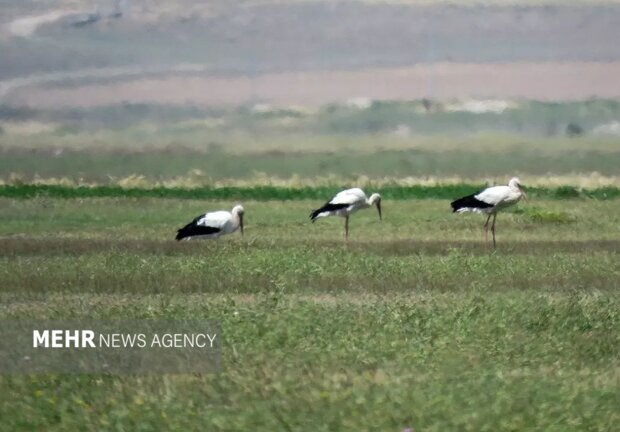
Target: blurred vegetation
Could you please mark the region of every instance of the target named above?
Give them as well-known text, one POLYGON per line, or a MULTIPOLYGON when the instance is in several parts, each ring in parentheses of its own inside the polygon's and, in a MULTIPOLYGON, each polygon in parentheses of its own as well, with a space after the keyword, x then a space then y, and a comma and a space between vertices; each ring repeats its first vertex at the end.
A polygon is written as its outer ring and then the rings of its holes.
POLYGON ((86 109, 60 109, 49 111, 0 105, 0 121, 17 120, 39 121, 73 125, 78 131, 90 132, 103 129, 114 130, 132 128, 149 122, 158 133, 196 132, 225 133, 244 131, 254 134, 294 132, 304 134, 346 135, 353 134, 360 135, 392 132, 404 134, 408 130, 413 135, 452 134, 459 135, 483 131, 542 136, 546 137, 588 134, 598 126, 620 120, 620 101, 615 99, 595 99, 571 102, 555 102, 494 100, 464 101, 459 100, 439 102, 425 99, 414 101, 391 101, 353 100, 346 104, 331 104, 315 110, 299 106, 282 107, 263 104, 227 109, 125 103, 125 104, 86 109))
POLYGON ((207 110, 189 107, 126 105, 80 111, 41 112, 3 108, 0 112, 0 126, 5 131, 0 137, 0 180, 16 176, 27 182, 37 178, 66 177, 73 180, 104 183, 112 179, 141 174, 152 182, 190 175, 194 170, 212 181, 235 178, 246 179, 262 175, 281 178, 296 176, 307 178, 334 176, 350 179, 366 176, 373 179, 433 176, 475 178, 509 176, 517 173, 527 176, 600 174, 606 176, 620 176, 620 100, 598 100, 561 103, 490 101, 440 103, 426 100, 406 102, 380 102, 364 101, 343 105, 331 105, 313 111, 298 107, 273 107, 262 105, 226 110, 207 110), (499 112, 470 112, 491 109, 499 112))

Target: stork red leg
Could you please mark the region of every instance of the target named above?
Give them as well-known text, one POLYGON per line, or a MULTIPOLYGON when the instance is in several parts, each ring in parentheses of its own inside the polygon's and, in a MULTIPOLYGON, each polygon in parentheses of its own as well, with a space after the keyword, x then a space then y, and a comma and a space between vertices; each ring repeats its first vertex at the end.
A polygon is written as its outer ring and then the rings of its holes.
POLYGON ((488 227, 489 221, 492 215, 490 212, 489 214, 486 221, 484 225, 485 237, 485 242, 488 242, 488 227))
POLYGON ((349 215, 345 216, 345 240, 348 240, 349 224, 349 215))
POLYGON ((491 228, 493 240, 493 245, 495 249, 496 247, 495 228, 496 217, 498 215, 495 213, 494 212, 493 219, 493 220, 491 228))

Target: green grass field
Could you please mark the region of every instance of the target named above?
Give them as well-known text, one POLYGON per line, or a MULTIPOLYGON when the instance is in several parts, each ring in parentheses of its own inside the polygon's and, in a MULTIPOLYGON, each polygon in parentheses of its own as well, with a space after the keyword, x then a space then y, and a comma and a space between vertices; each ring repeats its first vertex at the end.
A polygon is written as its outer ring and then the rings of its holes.
MULTIPOLYGON (((231 200, 254 200, 258 201, 275 200, 285 201, 310 199, 321 200, 332 196, 348 186, 331 184, 323 186, 301 186, 291 187, 271 185, 236 186, 170 187, 145 185, 141 187, 123 187, 116 185, 86 185, 77 187, 58 184, 18 184, 0 186, 0 197, 13 198, 160 198, 213 200, 227 198, 231 200)), ((482 184, 444 184, 403 186, 395 182, 382 184, 370 181, 366 187, 370 190, 380 193, 383 198, 391 200, 424 199, 440 199, 451 200, 457 197, 467 195, 488 185, 482 184)), ((584 188, 565 185, 557 187, 542 186, 536 187, 528 187, 528 195, 533 198, 554 199, 588 198, 598 200, 608 200, 620 197, 620 187, 610 186, 594 188, 584 188)))
POLYGON ((32 199, 0 197, 0 318, 168 318, 219 319, 222 325, 224 371, 211 375, 119 376, 91 375, 30 375, 0 376, 0 430, 133 430, 302 430, 443 431, 545 430, 550 431, 613 431, 620 422, 620 387, 620 199, 536 197, 498 218, 498 249, 494 251, 483 243, 481 215, 451 215, 448 199, 385 199, 383 223, 371 208, 352 217, 350 242, 344 244, 342 219, 332 218, 310 224, 307 213, 324 199, 284 201, 246 201, 246 237, 235 234, 216 241, 174 242, 175 230, 204 210, 230 208, 235 202, 147 197, 99 197, 64 199, 41 196, 32 199))

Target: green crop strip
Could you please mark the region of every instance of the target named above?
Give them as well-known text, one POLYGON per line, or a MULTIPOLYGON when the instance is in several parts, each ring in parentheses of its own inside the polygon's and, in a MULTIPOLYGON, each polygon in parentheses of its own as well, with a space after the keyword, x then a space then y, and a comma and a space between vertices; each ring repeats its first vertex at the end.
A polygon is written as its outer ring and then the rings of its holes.
MULTIPOLYGON (((261 201, 274 200, 326 199, 345 187, 313 187, 291 188, 271 186, 239 187, 209 187, 187 188, 162 187, 146 188, 124 188, 117 186, 82 186, 76 187, 53 185, 2 185, 0 189, 0 197, 27 199, 40 197, 61 198, 91 198, 114 197, 145 198, 210 199, 248 199, 261 201)), ((481 190, 485 185, 461 184, 459 185, 422 186, 385 186, 378 188, 367 187, 367 192, 379 191, 385 199, 403 200, 408 199, 452 199, 481 190)), ((528 196, 535 198, 561 199, 590 198, 600 200, 614 199, 620 197, 620 187, 607 187, 592 189, 580 189, 569 185, 556 188, 547 187, 527 188, 528 196)))

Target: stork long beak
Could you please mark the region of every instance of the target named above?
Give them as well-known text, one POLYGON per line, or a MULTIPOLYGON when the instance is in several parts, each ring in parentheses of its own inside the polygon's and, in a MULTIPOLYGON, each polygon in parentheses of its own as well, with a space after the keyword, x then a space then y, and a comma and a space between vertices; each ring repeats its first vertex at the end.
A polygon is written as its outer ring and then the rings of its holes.
POLYGON ((520 190, 525 201, 528 201, 528 198, 526 193, 522 186, 519 186, 519 190, 520 190))
POLYGON ((241 215, 239 216, 240 226, 240 231, 242 238, 244 234, 244 228, 243 215, 241 215))
POLYGON ((378 212, 380 220, 382 220, 382 216, 381 203, 379 200, 376 205, 378 212))

